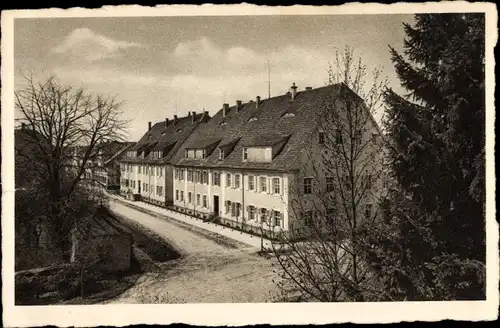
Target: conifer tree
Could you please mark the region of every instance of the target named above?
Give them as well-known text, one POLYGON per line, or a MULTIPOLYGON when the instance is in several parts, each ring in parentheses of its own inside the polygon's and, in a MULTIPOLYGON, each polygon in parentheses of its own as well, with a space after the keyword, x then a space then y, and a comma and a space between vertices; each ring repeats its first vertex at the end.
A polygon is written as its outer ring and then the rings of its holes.
POLYGON ((484 299, 485 228, 484 209, 485 195, 484 172, 485 122, 485 84, 484 67, 485 47, 484 14, 416 14, 414 26, 404 25, 406 37, 403 54, 391 48, 392 60, 402 85, 409 91, 409 95, 399 95, 390 89, 384 94, 387 107, 385 126, 390 149, 388 157, 395 185, 388 198, 382 203, 383 219, 375 230, 369 232, 372 251, 369 259, 376 271, 383 272, 385 291, 394 299, 423 300, 456 299, 484 299))

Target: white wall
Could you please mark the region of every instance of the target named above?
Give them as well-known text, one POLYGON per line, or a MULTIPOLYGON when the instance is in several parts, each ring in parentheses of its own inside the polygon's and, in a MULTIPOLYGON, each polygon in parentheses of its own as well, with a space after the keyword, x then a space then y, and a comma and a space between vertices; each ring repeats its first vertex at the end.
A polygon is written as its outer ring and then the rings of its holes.
MULTIPOLYGON (((249 220, 247 206, 252 205, 259 209, 264 208, 281 212, 281 229, 288 230, 288 203, 289 193, 288 186, 289 174, 266 172, 267 171, 255 172, 250 172, 246 171, 207 169, 205 171, 209 172, 209 184, 202 184, 187 180, 188 168, 184 172, 184 180, 178 180, 174 179, 174 205, 197 211, 204 213, 210 213, 214 212, 213 195, 219 196, 219 216, 235 221, 242 222, 243 219, 248 224, 258 227, 260 226, 260 217, 258 214, 256 220, 249 220), (231 211, 226 214, 226 201, 242 204, 239 218, 231 216, 231 211), (263 176, 266 177, 267 185, 267 191, 262 193, 259 189, 258 178, 263 176), (280 192, 276 195, 272 189, 272 178, 279 178, 280 182, 280 192), (220 172, 220 187, 212 185, 213 172, 220 172), (253 175, 256 181, 255 190, 249 190, 248 175, 253 175), (175 196, 176 190, 184 190, 184 201, 176 200, 175 196), (234 188, 235 174, 240 174, 240 188, 234 188), (206 195, 208 200, 207 208, 203 208, 203 195, 206 195), (227 174, 231 174, 231 186, 227 186, 227 174), (196 203, 196 194, 200 194, 200 207, 196 203), (192 193, 192 202, 188 203, 188 192, 192 193)), ((263 228, 269 228, 266 222, 263 228)), ((197 177, 193 173, 193 181, 197 177)))

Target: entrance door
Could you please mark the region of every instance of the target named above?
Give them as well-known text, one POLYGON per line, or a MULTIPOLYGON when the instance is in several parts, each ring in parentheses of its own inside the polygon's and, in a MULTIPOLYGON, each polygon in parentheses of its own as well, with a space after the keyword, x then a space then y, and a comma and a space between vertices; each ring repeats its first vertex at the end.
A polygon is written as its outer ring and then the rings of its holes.
POLYGON ((217 215, 219 215, 219 197, 218 195, 214 195, 214 199, 213 197, 214 203, 214 213, 217 215))
POLYGON ((139 179, 138 184, 138 194, 141 194, 141 182, 139 179))

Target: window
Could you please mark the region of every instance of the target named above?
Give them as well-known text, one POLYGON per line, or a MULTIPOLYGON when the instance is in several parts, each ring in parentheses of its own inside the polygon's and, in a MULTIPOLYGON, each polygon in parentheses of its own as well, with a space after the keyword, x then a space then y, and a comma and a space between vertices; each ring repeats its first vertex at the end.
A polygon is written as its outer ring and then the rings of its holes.
POLYGON ((180 169, 179 172, 179 180, 182 181, 184 180, 184 169, 180 169))
POLYGON ((274 222, 274 226, 280 226, 281 228, 281 213, 278 211, 273 211, 274 222))
POLYGON ((184 202, 184 191, 181 190, 180 193, 180 201, 183 202, 184 202))
POLYGON ((276 194, 280 194, 280 178, 274 178, 272 179, 273 187, 273 193, 276 194))
POLYGON ((201 198, 200 194, 197 194, 197 206, 201 205, 200 204, 200 198, 201 198))
POLYGON ((178 202, 179 198, 179 190, 176 190, 176 199, 178 202))
POLYGON ((303 186, 304 194, 311 194, 312 192, 312 178, 304 178, 303 182, 303 186))
POLYGON ((267 222, 267 209, 263 208, 261 208, 260 211, 261 222, 263 223, 267 222))
POLYGON ((231 175, 230 173, 226 173, 226 187, 231 187, 231 175))
POLYGON ((236 216, 236 203, 231 203, 231 216, 234 216, 232 217, 236 216))
POLYGON ((188 156, 188 150, 185 150, 184 155, 184 156, 187 160, 188 156))
POLYGON ((207 196, 205 195, 203 195, 203 206, 204 208, 208 208, 207 200, 207 196))
POLYGON ((375 145, 379 144, 378 143, 379 138, 379 134, 375 133, 372 133, 372 140, 375 145))
POLYGON ((195 176, 196 183, 200 183, 201 181, 201 171, 196 171, 195 176))
POLYGON ((202 171, 202 175, 201 179, 202 177, 201 181, 202 179, 201 183, 204 184, 208 184, 208 172, 206 171, 202 171))
POLYGON ((190 192, 188 192, 188 203, 192 203, 192 193, 190 192))
POLYGON ((326 191, 329 192, 333 191, 334 189, 334 181, 333 177, 327 177, 326 180, 326 191))
POLYGON ((226 207, 226 212, 224 213, 228 214, 231 210, 231 203, 230 201, 226 201, 225 203, 226 207))
POLYGON ((267 178, 265 177, 260 177, 259 182, 260 180, 260 191, 263 192, 267 192, 267 178))
POLYGON ((202 156, 201 154, 202 157, 200 158, 205 159, 206 157, 206 151, 204 148, 202 151, 202 156))
POLYGON ((247 160, 248 158, 248 150, 247 148, 243 148, 243 160, 247 160))
POLYGON ((220 186, 220 174, 217 172, 213 172, 212 175, 212 185, 216 186, 220 186))
POLYGON ((236 203, 236 217, 240 217, 241 215, 241 205, 240 203, 236 203))
POLYGON ((251 220, 255 220, 256 216, 254 215, 256 214, 255 211, 255 207, 251 205, 248 207, 248 211, 249 219, 251 220))
POLYGON ((255 190, 255 177, 253 175, 249 175, 251 176, 248 176, 248 186, 249 190, 255 190))
POLYGON ((234 188, 239 189, 240 187, 240 176, 239 174, 235 174, 235 183, 234 188))
POLYGON ((372 204, 366 204, 365 207, 365 216, 366 218, 370 218, 372 215, 372 204))
POLYGON ((323 131, 319 131, 318 139, 318 143, 321 145, 324 145, 325 143, 325 132, 323 131))
POLYGON ((337 144, 341 144, 342 142, 342 131, 339 129, 337 129, 336 132, 336 142, 337 144))
POLYGON ((187 180, 190 182, 194 181, 193 180, 193 172, 192 170, 188 170, 187 173, 187 180))
POLYGON ((163 196, 163 187, 161 186, 159 186, 159 196, 163 196))
POLYGON ((224 158, 224 151, 223 149, 219 149, 219 160, 223 160, 224 158))
POLYGON ((140 175, 141 171, 141 166, 139 166, 138 168, 138 172, 140 175))

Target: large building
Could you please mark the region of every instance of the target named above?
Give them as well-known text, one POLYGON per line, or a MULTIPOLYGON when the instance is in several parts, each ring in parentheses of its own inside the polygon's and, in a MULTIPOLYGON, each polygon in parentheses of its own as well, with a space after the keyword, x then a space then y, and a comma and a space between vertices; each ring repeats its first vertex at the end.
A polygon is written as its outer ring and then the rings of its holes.
MULTIPOLYGON (((238 101, 232 106, 226 104, 206 123, 197 127, 170 161, 175 165, 173 184, 173 203, 176 210, 201 217, 218 216, 222 222, 248 231, 271 230, 289 231, 297 228, 303 213, 313 210, 315 187, 328 192, 328 178, 326 174, 322 182, 313 177, 315 168, 310 159, 320 159, 326 154, 325 139, 331 139, 330 133, 339 133, 320 124, 326 110, 334 110, 345 114, 346 109, 339 105, 339 95, 349 94, 349 101, 356 102, 355 106, 364 106, 362 100, 342 83, 336 85, 298 91, 295 83, 286 94, 266 99, 259 98, 245 103, 238 101), (298 211, 294 207, 299 199, 307 208, 298 211)), ((380 130, 367 110, 370 120, 369 133, 376 134, 380 130)))
POLYGON ((166 119, 153 125, 149 122, 147 131, 141 139, 132 147, 126 151, 124 156, 120 159, 121 175, 120 194, 127 198, 134 200, 141 200, 158 205, 167 206, 173 204, 173 170, 171 164, 171 159, 191 133, 196 129, 199 124, 203 124, 211 119, 208 112, 198 113, 194 112, 190 112, 188 116, 182 117, 175 115, 173 119, 166 119))

